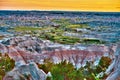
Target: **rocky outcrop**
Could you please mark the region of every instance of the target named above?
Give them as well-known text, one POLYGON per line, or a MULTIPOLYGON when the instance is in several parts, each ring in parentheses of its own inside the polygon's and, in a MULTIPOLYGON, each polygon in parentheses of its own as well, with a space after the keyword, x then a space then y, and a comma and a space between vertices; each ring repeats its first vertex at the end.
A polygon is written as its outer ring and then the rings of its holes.
POLYGON ((117 46, 115 53, 114 52, 115 58, 113 62, 109 67, 106 72, 108 74, 110 74, 106 80, 120 80, 120 42, 117 46))
POLYGON ((102 56, 108 56, 108 54, 109 50, 108 52, 108 47, 104 46, 105 45, 99 46, 95 45, 89 46, 84 46, 87 48, 80 50, 82 49, 76 48, 81 46, 77 45, 79 46, 74 45, 72 46, 68 45, 67 47, 70 47, 66 49, 66 45, 61 45, 54 43, 54 44, 48 41, 43 41, 35 37, 33 37, 26 35, 27 36, 19 37, 15 37, 8 40, 2 44, 0 44, 0 51, 6 53, 8 53, 10 57, 14 59, 16 63, 16 66, 22 65, 23 63, 23 65, 32 61, 35 62, 39 63, 45 59, 47 58, 51 58, 53 61, 53 62, 57 63, 61 61, 66 60, 74 64, 75 65, 76 63, 80 63, 82 64, 87 61, 92 60, 90 61, 95 61, 100 60, 98 59, 102 56), (9 45, 4 46, 4 44, 7 44, 5 43, 9 43, 9 45), (105 55, 106 53, 107 55, 105 55))
POLYGON ((104 54, 102 51, 93 51, 79 50, 62 50, 58 51, 54 51, 49 53, 44 54, 44 57, 46 54, 47 58, 52 59, 52 60, 54 63, 58 63, 65 60, 71 63, 73 63, 73 64, 76 68, 80 68, 81 66, 86 65, 84 64, 88 61, 92 61, 95 62, 101 58, 104 54))
MULTIPOLYGON (((27 80, 25 79, 27 78, 22 75, 24 74, 28 74, 26 75, 30 77, 26 77, 29 78, 31 79, 29 80, 45 80, 46 76, 42 76, 42 75, 46 75, 43 71, 39 70, 36 65, 37 64, 32 64, 35 63, 43 63, 45 59, 49 59, 55 63, 58 63, 65 60, 68 62, 71 62, 76 68, 80 68, 80 67, 85 65, 87 61, 93 61, 95 65, 96 64, 98 63, 100 58, 103 56, 108 56, 112 54, 109 54, 109 47, 108 47, 104 45, 94 45, 84 46, 84 48, 80 48, 81 46, 82 45, 62 45, 55 43, 53 43, 49 41, 43 41, 37 38, 29 36, 24 36, 22 37, 18 37, 12 38, 1 44, 0 42, 0 52, 3 53, 8 53, 9 57, 15 60, 15 69, 7 74, 4 79, 4 80, 8 80, 12 78, 12 80, 17 79, 19 80, 21 77, 23 80, 27 80), (31 64, 32 61, 33 63, 31 64), (67 46, 67 48, 65 47, 67 46), (15 78, 14 76, 15 74, 15 78)), ((120 57, 116 58, 115 63, 116 65, 119 58, 120 57)), ((115 50, 111 48, 110 48, 114 53, 115 50)), ((117 49, 117 50, 115 51, 119 51, 119 45, 117 49)), ((120 52, 116 52, 117 55, 120 52)), ((115 68, 116 70, 118 69, 116 68, 115 68)))
POLYGON ((4 80, 27 80, 25 77, 16 70, 14 70, 9 72, 8 72, 3 79, 4 80))
POLYGON ((46 80, 47 76, 47 75, 43 70, 39 69, 38 68, 36 64, 32 62, 33 63, 31 63, 24 65, 21 66, 16 68, 11 71, 7 73, 3 80, 46 80))
POLYGON ((8 52, 8 50, 6 46, 0 43, 0 53, 4 53, 3 54, 8 52))

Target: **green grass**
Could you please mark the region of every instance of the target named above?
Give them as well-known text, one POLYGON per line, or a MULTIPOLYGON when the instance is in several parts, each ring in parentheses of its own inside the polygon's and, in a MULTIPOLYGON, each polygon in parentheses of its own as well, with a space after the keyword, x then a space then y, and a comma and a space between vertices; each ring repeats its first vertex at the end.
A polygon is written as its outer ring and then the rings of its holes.
POLYGON ((31 27, 21 26, 19 27, 15 27, 14 30, 18 32, 25 31, 35 31, 41 29, 37 27, 31 27))
POLYGON ((74 44, 79 42, 81 40, 78 38, 73 37, 63 36, 59 33, 59 35, 56 33, 41 33, 39 37, 46 40, 46 39, 51 41, 54 42, 60 43, 63 44, 74 44))
POLYGON ((66 19, 62 18, 63 19, 53 19, 52 22, 58 23, 62 24, 60 23, 70 23, 70 19, 66 19))
POLYGON ((71 29, 78 28, 88 28, 88 25, 86 24, 72 24, 65 27, 69 28, 73 28, 71 29))
POLYGON ((81 43, 86 44, 105 44, 105 41, 104 41, 97 39, 81 39, 81 43))
POLYGON ((103 44, 106 42, 100 41, 102 40, 92 39, 80 39, 76 37, 64 36, 63 35, 65 32, 76 33, 76 32, 80 34, 81 35, 87 34, 82 32, 77 32, 76 30, 77 28, 86 29, 90 30, 94 28, 89 27, 87 24, 74 24, 70 22, 70 19, 66 19, 62 18, 63 19, 54 19, 50 21, 56 23, 60 25, 60 27, 53 27, 50 25, 42 27, 30 27, 24 26, 16 27, 13 29, 17 32, 21 32, 21 34, 30 34, 30 35, 38 37, 43 39, 44 40, 50 40, 50 41, 59 43, 64 44, 74 44, 78 43, 89 44, 103 44))

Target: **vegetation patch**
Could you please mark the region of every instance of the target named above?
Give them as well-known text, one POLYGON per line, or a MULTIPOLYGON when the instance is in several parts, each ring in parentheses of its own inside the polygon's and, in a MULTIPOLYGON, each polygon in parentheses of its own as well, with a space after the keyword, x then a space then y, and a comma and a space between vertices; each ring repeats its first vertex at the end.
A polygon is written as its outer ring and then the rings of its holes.
POLYGON ((82 38, 81 43, 86 44, 105 44, 105 41, 104 41, 97 39, 83 39, 82 38))
POLYGON ((10 58, 6 53, 3 57, 1 53, 0 52, 0 80, 2 80, 5 75, 6 72, 7 74, 7 72, 12 70, 13 69, 15 65, 15 61, 12 59, 10 59, 10 58))
POLYGON ((60 62, 59 64, 55 64, 53 63, 48 59, 45 60, 44 64, 38 64, 38 67, 47 73, 50 72, 51 72, 52 76, 51 79, 49 76, 48 80, 104 80, 106 77, 105 70, 107 69, 111 62, 111 59, 108 57, 102 57, 99 62, 99 64, 95 66, 93 63, 94 62, 87 62, 85 66, 78 69, 74 68, 74 66, 72 65, 73 64, 65 61, 60 62), (103 76, 101 76, 97 77, 99 73, 100 73, 103 72, 103 76))
POLYGON ((70 36, 66 36, 62 35, 66 32, 71 33, 76 33, 80 35, 83 35, 88 34, 90 33, 86 33, 83 31, 84 32, 80 31, 82 32, 77 32, 77 29, 85 29, 89 30, 87 29, 93 29, 91 28, 86 24, 79 24, 71 23, 71 20, 70 19, 66 19, 62 18, 60 19, 52 19, 51 22, 59 24, 59 27, 56 27, 51 25, 40 27, 30 27, 24 26, 16 27, 13 29, 17 32, 19 32, 24 35, 25 34, 30 34, 30 35, 38 37, 43 39, 44 40, 50 40, 50 41, 59 43, 64 44, 74 44, 78 43, 87 44, 105 44, 105 42, 101 40, 95 39, 86 39, 70 36))
POLYGON ((72 25, 68 25, 67 28, 73 28, 71 29, 78 28, 88 28, 88 25, 86 24, 70 24, 72 25))
POLYGON ((3 39, 5 37, 2 35, 0 35, 0 39, 3 39))
POLYGON ((31 27, 21 26, 19 27, 15 27, 14 30, 18 32, 25 31, 35 31, 41 29, 37 27, 31 27))

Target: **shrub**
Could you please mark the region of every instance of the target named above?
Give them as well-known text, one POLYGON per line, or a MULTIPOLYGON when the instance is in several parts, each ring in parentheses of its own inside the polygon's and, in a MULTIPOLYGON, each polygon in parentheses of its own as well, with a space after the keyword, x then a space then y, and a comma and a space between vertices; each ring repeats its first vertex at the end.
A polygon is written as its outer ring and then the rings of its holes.
POLYGON ((2 78, 5 74, 7 72, 13 69, 15 65, 15 61, 12 59, 10 59, 10 58, 6 53, 5 56, 0 55, 1 59, 0 57, 0 75, 2 78))

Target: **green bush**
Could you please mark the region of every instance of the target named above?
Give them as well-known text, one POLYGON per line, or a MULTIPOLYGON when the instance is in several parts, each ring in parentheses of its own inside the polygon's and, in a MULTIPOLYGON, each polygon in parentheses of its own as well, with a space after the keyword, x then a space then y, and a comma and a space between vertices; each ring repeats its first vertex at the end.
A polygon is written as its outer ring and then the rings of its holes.
POLYGON ((13 69, 15 65, 15 61, 13 59, 9 59, 11 58, 6 54, 4 56, 0 55, 1 59, 0 57, 0 77, 4 77, 5 73, 13 69))
POLYGON ((52 78, 47 79, 50 80, 85 80, 83 79, 90 80, 99 80, 103 79, 108 75, 104 75, 101 77, 96 77, 100 72, 104 72, 110 64, 111 60, 109 57, 102 57, 99 62, 99 64, 95 66, 93 63, 94 62, 86 62, 86 64, 83 68, 82 66, 80 69, 73 68, 75 67, 70 63, 65 61, 63 61, 58 64, 54 64, 48 59, 43 62, 46 64, 38 64, 38 67, 47 73, 50 71, 52 75, 52 78))

